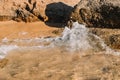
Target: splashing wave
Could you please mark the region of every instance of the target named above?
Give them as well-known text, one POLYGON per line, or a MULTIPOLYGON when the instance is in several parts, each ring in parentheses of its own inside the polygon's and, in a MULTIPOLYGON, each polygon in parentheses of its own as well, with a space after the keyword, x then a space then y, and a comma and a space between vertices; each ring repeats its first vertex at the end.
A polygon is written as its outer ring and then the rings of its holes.
MULTIPOLYGON (((9 45, 1 45, 0 48, 0 58, 3 58, 7 53, 8 52, 15 49, 22 49, 20 50, 26 49, 45 48, 52 48, 57 47, 62 49, 65 50, 72 52, 79 51, 86 51, 90 50, 96 52, 105 51, 105 52, 110 54, 111 53, 120 54, 119 52, 116 52, 107 46, 101 38, 94 34, 88 31, 90 30, 84 26, 86 25, 79 24, 78 22, 74 22, 72 26, 72 29, 70 29, 67 27, 65 27, 64 32, 63 30, 62 36, 57 37, 53 38, 41 38, 26 40, 14 40, 15 43, 19 43, 23 42, 25 44, 26 42, 27 46, 23 45, 25 46, 9 45), (33 46, 29 46, 32 42, 32 44, 35 43, 35 45, 33 46), (47 45, 44 44, 48 43, 47 44, 47 45), (37 42, 37 46, 36 44, 37 42)), ((7 41, 9 41, 8 39, 7 41)))

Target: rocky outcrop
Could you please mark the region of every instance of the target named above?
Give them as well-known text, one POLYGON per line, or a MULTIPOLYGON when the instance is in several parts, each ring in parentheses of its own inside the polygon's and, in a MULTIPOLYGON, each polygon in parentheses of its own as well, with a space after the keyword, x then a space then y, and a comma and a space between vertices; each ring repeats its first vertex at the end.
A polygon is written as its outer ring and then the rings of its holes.
POLYGON ((120 24, 119 26, 120 22, 120 1, 118 0, 80 0, 80 1, 74 8, 73 13, 72 11, 70 18, 72 19, 70 20, 77 21, 80 23, 85 24, 90 27, 100 27, 115 28, 120 28, 120 24))
POLYGON ((116 49, 120 49, 120 34, 113 34, 115 35, 111 35, 109 38, 109 40, 110 46, 116 49))
POLYGON ((115 29, 101 28, 89 28, 90 32, 94 34, 99 36, 105 43, 106 44, 110 47, 116 49, 120 49, 120 29, 115 29))
POLYGON ((67 6, 64 6, 63 4, 71 6, 74 6, 77 2, 78 4, 79 0, 70 0, 72 1, 66 0, 0 0, 0 21, 15 19, 13 20, 20 22, 20 21, 31 22, 37 21, 39 20, 46 21, 48 20, 48 16, 50 20, 51 19, 51 15, 50 17, 49 14, 50 16, 52 11, 52 15, 53 14, 55 14, 53 15, 61 18, 60 16, 65 16, 67 15, 65 13, 69 11, 69 9, 67 8, 63 8, 67 6), (59 14, 57 13, 61 13, 60 12, 64 14, 65 14, 65 15, 59 14), (59 5, 56 5, 60 3, 63 3, 59 5), (66 12, 64 12, 65 10, 66 12), (49 13, 50 11, 50 14, 49 13))

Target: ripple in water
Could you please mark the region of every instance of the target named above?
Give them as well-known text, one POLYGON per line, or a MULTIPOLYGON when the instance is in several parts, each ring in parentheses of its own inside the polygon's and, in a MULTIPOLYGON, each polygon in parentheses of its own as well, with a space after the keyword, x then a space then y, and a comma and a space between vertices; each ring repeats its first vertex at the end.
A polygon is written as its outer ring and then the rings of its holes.
POLYGON ((62 36, 53 38, 41 38, 26 40, 16 40, 12 41, 15 43, 13 44, 18 43, 19 43, 23 42, 24 44, 27 43, 27 46, 23 45, 25 46, 17 46, 17 44, 15 45, 8 45, 0 46, 0 58, 3 58, 7 53, 8 52, 15 49, 21 49, 19 50, 30 49, 36 49, 34 48, 40 49, 47 48, 45 49, 50 48, 57 48, 55 47, 71 52, 75 52, 75 51, 79 52, 84 51, 82 52, 86 51, 101 52, 103 51, 108 54, 115 54, 119 55, 120 53, 118 52, 116 52, 107 46, 101 38, 94 34, 88 31, 90 30, 84 26, 86 25, 79 24, 78 22, 74 22, 72 26, 72 29, 70 29, 67 27, 65 27, 64 32, 63 30, 62 36), (38 44, 33 46, 28 46, 32 43, 34 44, 38 44), (45 45, 46 43, 50 43, 46 45, 45 45))

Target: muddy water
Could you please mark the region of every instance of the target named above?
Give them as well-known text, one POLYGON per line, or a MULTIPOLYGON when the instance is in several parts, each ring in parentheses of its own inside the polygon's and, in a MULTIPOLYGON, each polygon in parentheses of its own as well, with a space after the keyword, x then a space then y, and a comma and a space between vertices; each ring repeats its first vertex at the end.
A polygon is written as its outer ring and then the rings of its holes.
POLYGON ((108 47, 101 38, 89 32, 89 28, 88 30, 84 25, 79 24, 75 22, 72 29, 70 29, 66 27, 63 32, 61 36, 56 37, 52 38, 43 38, 23 39, 18 39, 10 40, 6 38, 3 39, 0 44, 1 44, 0 49, 0 58, 5 58, 0 63, 0 80, 119 80, 120 78, 119 73, 120 75, 120 59, 119 52, 117 52, 108 47))
POLYGON ((4 58, 7 53, 9 53, 9 51, 20 49, 19 50, 29 49, 27 50, 31 49, 29 50, 33 49, 31 50, 37 49, 41 49, 48 48, 46 49, 53 48, 57 48, 55 49, 59 48, 58 49, 60 48, 61 50, 65 50, 71 53, 78 52, 87 52, 92 51, 92 53, 97 52, 104 52, 108 54, 112 54, 119 55, 119 52, 116 52, 108 47, 101 38, 100 39, 97 35, 93 35, 95 34, 89 32, 89 29, 85 27, 86 26, 78 23, 78 22, 74 22, 76 23, 73 23, 72 29, 70 29, 67 27, 65 27, 64 32, 63 30, 62 36, 60 36, 52 38, 43 38, 27 39, 17 39, 10 41, 8 40, 10 39, 5 38, 1 41, 0 52, 0 58, 4 58))

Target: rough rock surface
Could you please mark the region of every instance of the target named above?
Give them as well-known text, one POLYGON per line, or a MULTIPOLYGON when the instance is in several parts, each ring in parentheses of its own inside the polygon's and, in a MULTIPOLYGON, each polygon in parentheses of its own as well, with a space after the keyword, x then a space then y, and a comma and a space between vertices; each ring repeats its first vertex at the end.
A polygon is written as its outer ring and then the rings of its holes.
MULTIPOLYGON (((52 14, 60 16, 61 14, 55 14, 55 13, 56 8, 57 10, 57 12, 56 13, 58 13, 58 11, 63 12, 65 8, 63 6, 61 5, 65 5, 65 7, 68 5, 70 6, 74 6, 75 4, 79 2, 79 0, 0 0, 0 21, 9 20, 13 19, 17 21, 33 22, 34 21, 39 20, 39 19, 44 21, 44 20, 46 21, 48 19, 46 15, 48 13, 44 12, 47 10, 45 9, 50 10, 51 10, 50 8, 47 7, 53 6, 51 7, 54 8, 55 8, 55 10, 54 9, 52 9, 53 11, 54 13, 52 14), (60 5, 57 5, 58 4, 60 5)), ((70 10, 68 9, 67 9, 68 11, 70 10)))
POLYGON ((94 34, 99 36, 105 43, 106 44, 113 49, 113 48, 116 49, 120 49, 120 29, 116 29, 104 28, 90 28, 90 32, 92 32, 94 34))
POLYGON ((80 0, 80 2, 75 6, 73 11, 71 15, 71 19, 74 21, 78 21, 80 23, 86 24, 87 26, 100 27, 115 28, 120 28, 120 24, 119 26, 120 22, 120 0, 80 0))

